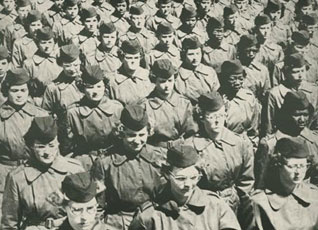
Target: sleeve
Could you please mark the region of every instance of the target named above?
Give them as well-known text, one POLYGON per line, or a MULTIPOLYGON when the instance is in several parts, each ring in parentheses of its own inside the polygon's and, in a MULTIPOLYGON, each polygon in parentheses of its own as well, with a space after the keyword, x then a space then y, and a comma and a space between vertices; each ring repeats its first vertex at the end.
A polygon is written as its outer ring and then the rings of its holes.
POLYGON ((55 100, 54 95, 54 91, 52 90, 54 90, 52 85, 48 85, 44 93, 43 98, 42 105, 41 107, 46 110, 52 113, 53 113, 54 109, 54 104, 55 100))
POLYGON ((265 97, 265 101, 262 110, 263 108, 262 115, 262 128, 261 126, 262 131, 261 135, 264 136, 267 134, 272 134, 274 130, 274 121, 276 104, 274 96, 269 91, 265 97))
POLYGON ((198 126, 197 123, 194 122, 193 115, 193 108, 190 102, 191 101, 188 101, 185 107, 185 112, 183 116, 182 129, 182 133, 184 138, 187 138, 194 135, 198 130, 198 126))
POLYGON ((155 213, 155 210, 148 200, 147 202, 141 205, 141 207, 142 208, 138 208, 132 221, 128 229, 129 230, 153 230, 154 228, 154 224, 153 217, 155 213), (142 207, 144 206, 146 206, 144 210, 142 207))
POLYGON ((13 38, 12 33, 9 28, 11 27, 9 26, 7 26, 4 33, 3 46, 5 46, 7 49, 10 55, 12 54, 13 42, 14 42, 13 38))
POLYGON ((238 191, 239 196, 242 197, 249 193, 252 189, 254 185, 255 178, 254 177, 254 156, 252 146, 249 140, 244 140, 243 138, 242 142, 242 146, 241 150, 243 154, 243 160, 242 165, 237 183, 236 184, 236 188, 238 191))
POLYGON ((13 43, 12 54, 12 62, 13 64, 16 68, 21 67, 22 67, 23 63, 23 59, 21 50, 19 45, 20 44, 16 42, 19 40, 17 40, 13 43))
POLYGON ((218 211, 219 215, 219 224, 220 230, 225 230, 230 229, 234 230, 239 230, 241 229, 239 224, 237 218, 234 213, 226 203, 221 199, 219 199, 218 211))
POLYGON ((6 179, 6 182, 3 197, 2 210, 1 229, 3 230, 16 229, 20 229, 20 227, 22 219, 22 210, 20 202, 18 186, 16 182, 13 178, 11 173, 9 173, 6 179))
POLYGON ((266 170, 268 160, 269 148, 266 138, 262 138, 258 146, 258 148, 255 154, 255 162, 254 168, 255 178, 255 188, 262 188, 264 185, 264 178, 266 170))

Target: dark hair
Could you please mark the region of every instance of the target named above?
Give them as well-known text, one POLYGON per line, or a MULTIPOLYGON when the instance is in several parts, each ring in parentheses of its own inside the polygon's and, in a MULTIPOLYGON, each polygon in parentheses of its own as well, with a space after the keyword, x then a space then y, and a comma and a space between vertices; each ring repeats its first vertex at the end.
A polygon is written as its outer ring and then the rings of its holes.
MULTIPOLYGON (((5 78, 1 85, 1 92, 4 97, 8 97, 8 93, 11 86, 13 86, 13 85, 9 83, 11 82, 6 81, 6 80, 5 78)), ((30 95, 31 89, 32 88, 31 85, 31 81, 27 82, 28 89, 29 91, 29 95, 30 95)))

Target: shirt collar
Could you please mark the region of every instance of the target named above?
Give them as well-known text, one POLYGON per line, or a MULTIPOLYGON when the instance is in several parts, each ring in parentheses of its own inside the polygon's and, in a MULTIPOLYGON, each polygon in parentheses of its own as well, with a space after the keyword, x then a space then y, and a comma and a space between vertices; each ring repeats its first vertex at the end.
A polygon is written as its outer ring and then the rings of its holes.
POLYGON ((169 98, 165 99, 161 99, 161 98, 157 96, 155 89, 148 97, 147 100, 148 98, 149 105, 150 105, 152 109, 156 110, 160 108, 164 103, 168 103, 169 104, 173 107, 177 106, 178 101, 177 99, 177 95, 174 91, 172 94, 169 98))
MULTIPOLYGON (((11 106, 7 100, 0 108, 0 115, 2 119, 7 119, 12 116, 15 112, 19 112, 20 111, 16 111, 16 109, 11 106)), ((30 115, 30 116, 34 116, 35 114, 36 109, 34 105, 29 102, 28 102, 19 110, 21 110, 30 115)))
POLYGON ((92 108, 87 105, 87 100, 85 96, 80 102, 79 113, 80 111, 81 116, 86 117, 88 117, 91 113, 97 109, 101 111, 107 115, 110 116, 114 113, 114 107, 113 103, 111 103, 110 99, 108 99, 105 95, 100 102, 97 107, 92 108))

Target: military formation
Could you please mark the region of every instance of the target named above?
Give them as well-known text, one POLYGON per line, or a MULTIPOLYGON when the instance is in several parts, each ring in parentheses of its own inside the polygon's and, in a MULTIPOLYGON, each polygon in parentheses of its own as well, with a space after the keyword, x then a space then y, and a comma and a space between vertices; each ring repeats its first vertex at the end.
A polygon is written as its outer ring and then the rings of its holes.
POLYGON ((0 8, 0 230, 37 230, 54 229, 65 230, 210 230, 214 229, 253 230, 318 230, 318 1, 312 0, 2 0, 0 8))

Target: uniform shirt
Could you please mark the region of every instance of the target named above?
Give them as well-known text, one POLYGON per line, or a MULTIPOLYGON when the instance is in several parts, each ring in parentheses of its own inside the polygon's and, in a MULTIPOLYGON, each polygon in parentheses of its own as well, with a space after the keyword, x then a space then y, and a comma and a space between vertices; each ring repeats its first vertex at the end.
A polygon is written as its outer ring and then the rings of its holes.
POLYGON ((170 189, 169 187, 160 195, 162 196, 158 203, 153 205, 149 202, 145 204, 141 207, 139 212, 133 221, 130 227, 130 230, 162 230, 167 229, 190 230, 230 229, 241 229, 239 225, 236 217, 232 210, 214 193, 196 188, 194 190, 192 195, 187 203, 180 207, 173 199, 170 189))
POLYGON ((61 201, 64 199, 61 190, 61 183, 67 175, 84 171, 78 160, 63 157, 58 155, 49 168, 44 169, 38 168, 39 162, 32 163, 31 161, 20 166, 8 174, 4 193, 3 212, 1 227, 1 229, 20 229, 24 227, 43 224, 47 218, 51 218, 55 219, 63 217, 61 201))
POLYGON ((238 191, 240 195, 247 194, 252 190, 254 183, 254 156, 251 147, 247 141, 237 134, 225 128, 224 128, 222 132, 220 140, 214 141, 204 135, 198 135, 187 140, 185 144, 189 144, 194 147, 203 160, 203 164, 204 176, 199 183, 200 188, 212 191, 222 191, 234 186, 235 190, 238 191))
POLYGON ((24 35, 22 38, 18 39, 13 43, 12 56, 12 62, 15 67, 22 67, 24 62, 26 59, 30 59, 35 53, 38 49, 38 47, 34 40, 27 35, 24 35))
POLYGON ((161 179, 160 169, 164 156, 159 148, 146 144, 139 153, 131 153, 124 148, 121 142, 105 152, 104 157, 98 158, 95 162, 91 171, 93 178, 106 188, 105 193, 105 197, 99 200, 99 204, 104 208, 107 202, 106 210, 107 216, 107 221, 104 221, 113 229, 127 229, 134 213, 138 206, 149 200, 153 199, 155 190, 165 181, 161 179), (128 217, 128 213, 130 213, 130 218, 128 217))
POLYGON ((136 3, 132 4, 137 7, 141 7, 143 10, 146 17, 147 18, 151 17, 151 16, 155 15, 158 9, 156 5, 157 1, 155 0, 147 0, 143 1, 137 1, 136 3))
POLYGON ((244 85, 246 88, 250 89, 261 103, 264 99, 265 94, 270 88, 270 78, 268 70, 264 65, 254 60, 247 66, 243 65, 243 68, 246 74, 244 85))
POLYGON ((100 43, 99 39, 98 38, 98 34, 97 30, 94 34, 92 34, 85 29, 83 29, 78 35, 73 37, 72 42, 74 44, 80 48, 81 54, 83 54, 85 56, 89 56, 94 54, 96 50, 100 43))
POLYGON ((156 11, 158 12, 153 16, 146 20, 146 28, 156 33, 158 25, 163 22, 165 22, 170 23, 172 27, 176 30, 181 24, 181 23, 180 19, 170 14, 166 17, 163 17, 163 16, 160 11, 156 11))
POLYGON ((101 21, 108 23, 110 21, 110 17, 113 12, 114 14, 115 9, 114 8, 111 4, 106 1, 105 0, 102 4, 96 3, 98 2, 93 2, 92 6, 94 6, 98 15, 101 17, 101 21))
POLYGON ((123 35, 119 38, 120 42, 121 43, 126 40, 134 42, 135 40, 140 45, 145 53, 149 53, 156 45, 158 42, 158 40, 153 32, 148 30, 149 29, 143 28, 137 32, 134 28, 130 27, 126 34, 123 35))
MULTIPOLYGON (((274 153, 275 148, 277 141, 283 138, 290 138, 291 136, 278 129, 275 133, 267 135, 261 139, 255 157, 255 168, 254 173, 255 171, 256 185, 259 189, 263 184, 263 180, 264 172, 266 172, 266 166, 268 165, 269 159, 274 153)), ((316 168, 315 170, 315 166, 318 162, 318 132, 314 131, 307 128, 304 128, 297 137, 305 141, 307 146, 309 150, 309 154, 312 158, 313 166, 309 168, 308 173, 311 183, 318 185, 318 173, 316 168)))
POLYGON ((52 28, 54 23, 58 22, 58 21, 62 20, 63 16, 65 15, 63 11, 58 7, 54 4, 49 9, 42 13, 43 17, 44 23, 52 28))
POLYGON ((144 98, 149 95, 149 93, 154 89, 154 84, 150 82, 149 75, 149 71, 141 67, 140 67, 134 72, 132 76, 128 76, 125 70, 121 67, 117 73, 111 75, 109 84, 110 96, 111 99, 117 100, 124 104, 132 103, 140 100, 144 98))
POLYGON ((234 60, 236 57, 236 49, 233 45, 229 44, 226 43, 222 41, 219 47, 213 47, 208 44, 214 41, 208 41, 206 45, 203 48, 203 58, 202 62, 205 64, 210 66, 214 68, 217 73, 220 73, 221 69, 221 66, 225 60, 234 60))
POLYGON ((55 114, 60 115, 64 113, 69 106, 79 101, 83 97, 83 93, 79 90, 78 86, 79 78, 73 79, 65 75, 63 71, 58 77, 58 78, 48 85, 46 89, 43 97, 42 108, 55 114))
POLYGON ((86 55, 85 60, 86 64, 91 65, 98 65, 105 73, 114 72, 118 70, 122 64, 119 58, 119 48, 116 46, 112 47, 110 51, 104 51, 100 44, 96 49, 94 54, 90 55, 86 55))
POLYGON ((178 68, 181 64, 180 49, 173 45, 171 47, 167 48, 163 44, 159 43, 150 53, 149 56, 149 60, 148 62, 150 66, 152 66, 156 60, 163 59, 169 59, 174 66, 178 68))
MULTIPOLYGON (((258 52, 256 55, 255 60, 263 64, 268 68, 270 75, 271 77, 272 75, 275 64, 281 61, 283 61, 284 57, 283 51, 281 47, 281 46, 278 45, 268 40, 266 40, 264 44, 261 44, 258 52)), ((271 80, 271 87, 275 86, 274 85, 274 82, 272 78, 271 80)))
POLYGON ((59 46, 66 45, 64 44, 69 44, 71 41, 73 39, 81 32, 84 27, 80 19, 80 16, 76 16, 76 18, 75 19, 71 21, 65 17, 60 20, 53 23, 53 27, 52 29, 58 41, 59 46))
POLYGON ((23 138, 29 129, 34 118, 35 117, 42 117, 48 115, 46 111, 40 108, 35 106, 30 102, 28 101, 21 109, 17 111, 7 102, 0 106, 0 118, 1 116, 0 125, 0 150, 1 154, 0 157, 0 161, 16 161, 20 159, 25 159, 29 157, 26 150, 26 146, 23 138))
POLYGON ((283 47, 285 47, 290 43, 291 35, 292 33, 290 29, 287 25, 282 23, 281 21, 278 21, 273 25, 272 30, 270 37, 271 41, 279 45, 283 45, 283 47))
POLYGON ((17 17, 12 25, 8 25, 5 30, 4 32, 3 45, 6 47, 10 54, 12 54, 13 45, 14 41, 22 37, 27 34, 27 33, 22 23, 18 17, 17 17))
POLYGON ((229 100, 226 94, 222 93, 227 115, 226 120, 226 125, 228 129, 239 134, 245 133, 249 136, 253 137, 258 136, 258 132, 260 120, 259 121, 260 115, 260 106, 253 93, 248 89, 241 88, 237 93, 233 99, 229 100))
POLYGON ((148 138, 148 143, 152 144, 156 146, 160 146, 160 142, 166 142, 171 140, 175 140, 181 137, 185 136, 190 136, 197 132, 197 126, 193 119, 193 108, 190 101, 186 99, 186 98, 175 92, 168 98, 164 100, 158 97, 155 90, 147 97, 145 102, 146 106, 146 110, 149 118, 153 123, 154 127, 154 134, 148 138))
POLYGON ((208 36, 204 27, 200 27, 202 26, 198 23, 197 22, 193 29, 190 30, 186 25, 181 25, 176 32, 178 40, 179 40, 181 44, 182 42, 185 38, 197 37, 201 44, 206 44, 204 43, 208 40, 208 36))
POLYGON ((121 35, 125 34, 128 30, 130 26, 129 19, 130 16, 128 12, 127 12, 122 16, 120 16, 116 11, 110 16, 110 20, 114 25, 116 29, 117 32, 118 30, 119 35, 121 35))
POLYGON ((18 16, 16 10, 14 10, 8 13, 5 9, 2 9, 0 12, 0 32, 1 36, 0 38, 3 39, 3 37, 5 30, 6 27, 13 24, 17 16, 18 16))
MULTIPOLYGON (((270 90, 265 98, 265 102, 263 107, 264 109, 264 115, 262 119, 262 124, 264 128, 264 132, 268 134, 274 133, 276 129, 276 125, 277 113, 278 111, 281 107, 284 101, 285 95, 292 89, 287 88, 284 84, 280 84, 270 90)), ((306 95, 309 101, 313 106, 315 110, 317 109, 318 95, 318 87, 312 83, 311 83, 304 81, 300 85, 299 90, 304 92, 306 95)))
POLYGON ((53 52, 48 57, 44 57, 39 51, 34 54, 32 58, 29 59, 24 62, 24 67, 28 73, 30 77, 30 78, 35 79, 37 80, 39 84, 34 89, 37 97, 42 97, 44 93, 45 87, 54 80, 55 80, 62 71, 63 68, 57 63, 57 50, 53 50, 53 52))
POLYGON ((188 68, 183 65, 179 68, 178 74, 176 78, 175 87, 176 91, 190 100, 195 105, 199 96, 205 93, 218 90, 220 86, 216 73, 213 68, 210 67, 203 64, 199 64, 194 70, 188 68))
POLYGON ((119 102, 112 100, 104 96, 97 106, 91 106, 90 102, 84 97, 81 101, 72 106, 70 106, 67 112, 67 117, 68 123, 67 127, 68 131, 67 135, 70 142, 70 150, 74 152, 75 155, 80 155, 87 154, 91 151, 95 151, 99 149, 108 147, 112 144, 110 140, 112 130, 113 130, 119 121, 120 115, 123 108, 119 102))
POLYGON ((250 224, 246 229, 275 230, 291 229, 296 230, 313 230, 317 228, 318 224, 318 213, 317 209, 318 201, 318 189, 316 186, 302 182, 303 183, 297 185, 293 192, 287 196, 281 196, 268 189, 257 191, 252 195, 252 202, 247 216, 251 219, 250 224))

